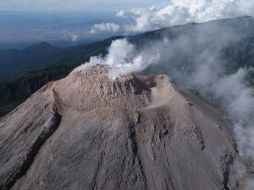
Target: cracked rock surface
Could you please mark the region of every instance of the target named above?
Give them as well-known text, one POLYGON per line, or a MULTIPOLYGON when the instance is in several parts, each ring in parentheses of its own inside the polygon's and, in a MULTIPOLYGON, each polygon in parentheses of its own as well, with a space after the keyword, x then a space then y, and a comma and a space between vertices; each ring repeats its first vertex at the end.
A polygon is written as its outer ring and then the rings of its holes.
POLYGON ((78 190, 89 189, 117 190, 121 189, 140 190, 144 189, 173 190, 224 190, 244 189, 243 185, 242 165, 230 130, 231 124, 223 119, 223 114, 185 90, 180 89, 169 80, 168 76, 135 76, 131 75, 112 80, 107 77, 107 68, 98 66, 81 72, 73 72, 67 77, 61 80, 49 83, 30 97, 27 101, 11 113, 0 120, 0 189, 31 190, 41 190, 45 189, 56 190, 68 189, 78 190))

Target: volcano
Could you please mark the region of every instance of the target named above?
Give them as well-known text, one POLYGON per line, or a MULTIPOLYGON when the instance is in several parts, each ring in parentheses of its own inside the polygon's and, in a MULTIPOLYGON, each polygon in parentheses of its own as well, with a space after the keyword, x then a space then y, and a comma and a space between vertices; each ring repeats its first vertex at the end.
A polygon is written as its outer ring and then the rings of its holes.
POLYGON ((72 72, 64 79, 49 83, 34 94, 24 103, 0 120, 0 189, 4 190, 9 189, 29 190, 40 189, 71 189, 75 190, 88 189, 118 190, 123 189, 141 189, 204 190, 241 189, 243 184, 244 172, 239 172, 243 167, 231 130, 230 122, 225 120, 222 113, 185 89, 180 88, 165 75, 151 76, 136 76, 131 74, 113 80, 108 77, 109 68, 104 66, 95 66, 84 71, 72 72))

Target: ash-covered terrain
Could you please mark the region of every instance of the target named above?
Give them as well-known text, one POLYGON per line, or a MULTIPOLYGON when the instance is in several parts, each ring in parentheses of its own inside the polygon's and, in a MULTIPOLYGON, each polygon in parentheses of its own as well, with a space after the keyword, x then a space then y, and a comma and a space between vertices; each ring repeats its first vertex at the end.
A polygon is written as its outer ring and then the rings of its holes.
POLYGON ((181 190, 185 189, 202 190, 223 190, 244 189, 248 173, 246 167, 238 153, 237 147, 232 131, 232 124, 224 118, 223 113, 204 102, 198 97, 177 85, 166 75, 148 76, 137 76, 129 74, 115 79, 108 78, 109 66, 98 65, 84 70, 71 72, 66 78, 49 83, 34 94, 25 102, 6 116, 0 119, 0 189, 32 190, 37 189, 111 189, 164 189, 181 190))

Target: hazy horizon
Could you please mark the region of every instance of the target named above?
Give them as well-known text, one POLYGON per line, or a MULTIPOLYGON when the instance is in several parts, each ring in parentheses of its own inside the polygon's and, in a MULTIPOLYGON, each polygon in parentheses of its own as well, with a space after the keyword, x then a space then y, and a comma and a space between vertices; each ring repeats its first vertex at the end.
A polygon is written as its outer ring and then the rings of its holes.
POLYGON ((93 26, 94 25, 102 23, 113 23, 118 26, 122 22, 122 18, 116 17, 117 11, 135 8, 148 7, 152 5, 160 6, 167 1, 149 1, 149 2, 141 0, 137 1, 124 1, 126 0, 116 1, 112 0, 103 2, 95 1, 77 1, 74 3, 68 0, 38 1, 23 0, 15 1, 17 0, 7 1, 0 0, 0 46, 5 47, 15 47, 21 43, 35 43, 43 41, 51 42, 58 41, 75 44, 79 42, 100 40, 113 35, 121 35, 125 33, 123 30, 118 30, 112 33, 111 31, 103 31, 99 33, 91 33, 90 31, 93 26))
MULTIPOLYGON (((0 43, 15 42, 42 41, 72 41, 83 40, 95 37, 95 36, 89 34, 88 31, 92 25, 98 22, 101 22, 105 20, 112 21, 114 14, 110 13, 102 13, 98 14, 86 13, 71 13, 65 14, 57 12, 19 12, 8 11, 0 13, 0 43), (78 38, 74 36, 78 36, 79 40, 78 38)), ((116 21, 116 19, 113 20, 116 21)))
POLYGON ((71 43, 75 44, 80 42, 100 40, 111 36, 135 34, 175 25, 179 25, 191 22, 204 22, 224 18, 228 18, 246 15, 253 16, 252 10, 254 3, 242 1, 228 1, 222 2, 218 0, 199 0, 196 2, 189 0, 161 0, 157 1, 153 0, 148 2, 143 0, 134 1, 120 0, 106 0, 103 3, 97 0, 92 0, 83 1, 79 0, 74 2, 70 0, 48 0, 44 1, 34 0, 14 0, 8 1, 0 0, 0 46, 3 44, 28 43, 45 41, 50 42, 62 41, 67 43, 71 43))

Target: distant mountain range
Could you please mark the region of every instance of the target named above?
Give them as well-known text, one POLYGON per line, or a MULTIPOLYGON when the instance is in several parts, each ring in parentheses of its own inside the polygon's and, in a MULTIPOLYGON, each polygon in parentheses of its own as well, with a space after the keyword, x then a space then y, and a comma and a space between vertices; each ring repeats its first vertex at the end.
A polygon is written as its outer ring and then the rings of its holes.
POLYGON ((0 79, 4 80, 12 78, 17 75, 22 76, 25 72, 30 71, 38 70, 39 69, 46 68, 50 66, 67 65, 77 65, 83 62, 88 60, 90 56, 97 55, 104 51, 107 46, 111 43, 112 39, 109 39, 101 42, 84 45, 74 46, 76 47, 60 48, 54 47, 48 43, 44 42, 30 46, 26 48, 22 49, 16 49, 4 50, 0 51, 0 79))
MULTIPOLYGON (((104 55, 112 41, 116 39, 123 38, 123 36, 117 36, 99 42, 71 47, 65 48, 57 48, 45 42, 22 49, 16 49, 0 51, 0 80, 3 80, 0 83, 0 117, 11 110, 37 90, 49 81, 59 79, 65 76, 74 68, 82 63, 88 61, 91 56, 100 55, 104 55)), ((250 67, 254 65, 254 19, 251 17, 240 17, 238 18, 218 20, 200 24, 192 23, 179 26, 175 26, 141 34, 127 37, 129 41, 137 45, 137 47, 141 47, 160 39, 166 38, 171 40, 175 40, 184 36, 189 40, 199 38, 197 31, 208 31, 201 34, 202 40, 197 43, 193 43, 193 47, 190 47, 188 52, 182 52, 168 61, 178 66, 192 64, 193 56, 199 54, 202 49, 208 47, 212 49, 217 43, 214 39, 218 36, 227 36, 228 33, 234 33, 241 34, 241 38, 231 43, 227 46, 220 50, 222 58, 227 60, 230 65, 226 65, 228 72, 232 72, 241 67, 250 67), (227 30, 218 30, 218 26, 227 28, 227 30)), ((161 73, 167 74, 168 64, 162 64, 152 69, 154 73, 157 71, 161 73)), ((250 82, 254 78, 250 77, 250 82)), ((148 73, 151 67, 147 69, 148 73)))

